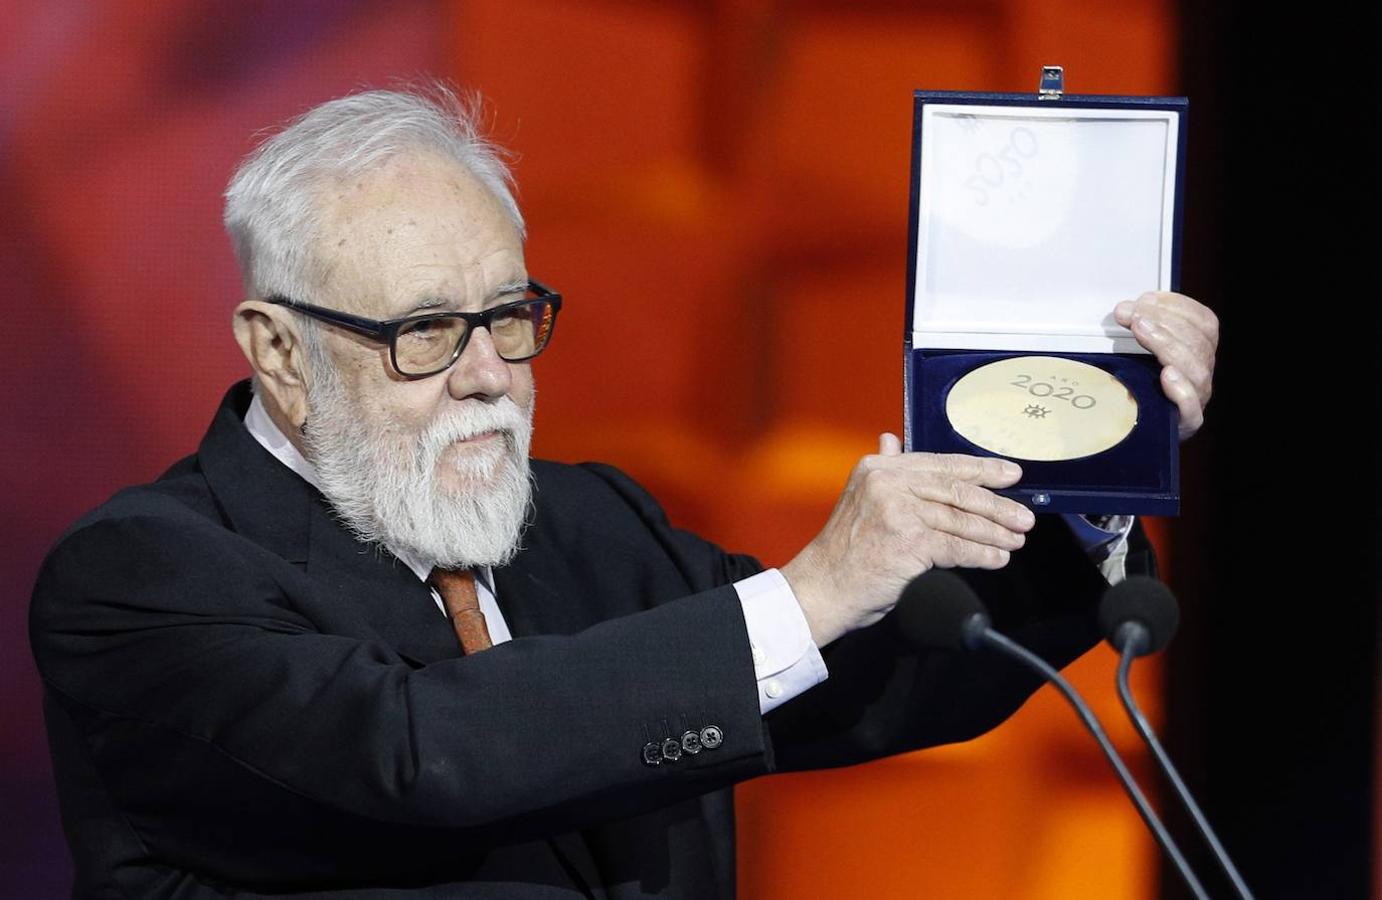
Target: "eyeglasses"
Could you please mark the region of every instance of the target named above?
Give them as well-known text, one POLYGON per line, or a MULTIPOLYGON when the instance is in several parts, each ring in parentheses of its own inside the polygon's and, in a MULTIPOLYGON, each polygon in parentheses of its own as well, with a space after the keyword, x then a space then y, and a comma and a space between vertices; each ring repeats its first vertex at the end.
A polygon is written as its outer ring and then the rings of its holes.
POLYGON ((528 280, 525 299, 499 305, 477 313, 461 312, 444 312, 380 321, 295 301, 280 295, 266 297, 267 302, 278 304, 389 345, 391 363, 398 373, 407 378, 422 378, 446 370, 459 358, 476 327, 486 329, 500 358, 509 362, 521 362, 534 358, 543 351, 549 342, 562 301, 561 296, 535 281, 528 280))

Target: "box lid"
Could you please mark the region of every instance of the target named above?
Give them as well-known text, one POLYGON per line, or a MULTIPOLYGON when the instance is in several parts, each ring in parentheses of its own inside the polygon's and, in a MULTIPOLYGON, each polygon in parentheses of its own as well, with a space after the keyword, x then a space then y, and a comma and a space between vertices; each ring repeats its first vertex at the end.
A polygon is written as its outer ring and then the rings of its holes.
POLYGON ((915 103, 908 322, 911 347, 1077 352, 1144 352, 1129 332, 1111 318, 1114 305, 1149 290, 1176 290, 1178 280, 1180 200, 1186 104, 1184 98, 1068 97, 1051 102, 1035 96, 917 92, 915 103))

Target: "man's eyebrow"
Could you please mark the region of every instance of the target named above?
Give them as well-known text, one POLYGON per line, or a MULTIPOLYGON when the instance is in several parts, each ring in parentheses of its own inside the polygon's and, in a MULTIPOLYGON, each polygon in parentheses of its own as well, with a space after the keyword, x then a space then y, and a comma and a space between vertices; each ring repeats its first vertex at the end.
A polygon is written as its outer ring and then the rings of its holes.
POLYGON ((451 302, 448 298, 434 295, 421 298, 408 310, 402 314, 406 317, 415 313, 434 309, 438 307, 444 306, 451 302))
MULTIPOLYGON (((403 313, 404 317, 446 306, 454 301, 450 298, 437 295, 421 297, 410 309, 403 313)), ((529 283, 528 279, 515 279, 500 286, 490 293, 485 302, 489 303, 496 299, 513 294, 526 292, 529 283)))
POLYGON ((490 300, 516 293, 522 293, 527 290, 528 280, 526 279, 516 279, 500 286, 489 296, 490 300))

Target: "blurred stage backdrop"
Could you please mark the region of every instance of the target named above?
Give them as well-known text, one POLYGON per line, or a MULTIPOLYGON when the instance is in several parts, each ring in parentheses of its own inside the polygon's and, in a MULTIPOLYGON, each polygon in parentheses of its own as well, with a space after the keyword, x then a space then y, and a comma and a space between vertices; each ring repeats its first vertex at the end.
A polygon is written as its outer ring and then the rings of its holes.
MULTIPOLYGON (((528 269, 568 297, 557 342, 536 367, 541 396, 535 448, 549 458, 609 460, 629 470, 664 501, 675 523, 780 564, 821 525, 855 458, 873 449, 879 430, 900 428, 900 369, 912 89, 1033 91, 1040 64, 1062 63, 1072 92, 1177 93, 1177 9, 1167 0, 1126 0, 1094 6, 1065 0, 559 2, 555 0, 192 2, 188 0, 13 0, 0 8, 0 263, 5 315, 0 371, 10 390, 2 452, 5 505, 0 622, 0 752, 0 895, 57 897, 69 881, 42 731, 38 685, 25 640, 25 604, 40 557, 66 524, 124 484, 150 479, 195 447, 224 389, 248 371, 228 329, 240 286, 220 220, 220 191, 257 134, 326 99, 361 88, 439 77, 482 92, 492 104, 492 134, 518 153, 515 171, 529 227, 528 269)), ((1004 728, 976 742, 846 770, 755 781, 740 788, 740 885, 744 897, 1135 898, 1157 895, 1157 854, 1096 750, 1055 695, 1044 691, 1004 728)), ((1113 653, 1100 647, 1073 670, 1113 723, 1113 653)), ((1159 662, 1142 665, 1140 694, 1159 715, 1159 662)), ((1126 727, 1116 737, 1144 776, 1151 772, 1126 727)), ((1164 523, 1152 523, 1168 570, 1177 568, 1164 523)))

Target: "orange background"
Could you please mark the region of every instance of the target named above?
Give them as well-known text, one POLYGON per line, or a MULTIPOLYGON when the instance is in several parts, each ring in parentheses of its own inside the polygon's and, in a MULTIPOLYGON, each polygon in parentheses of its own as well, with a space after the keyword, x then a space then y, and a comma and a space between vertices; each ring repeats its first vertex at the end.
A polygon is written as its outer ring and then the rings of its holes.
MULTIPOLYGON (((224 387, 247 372, 227 328, 239 281, 219 222, 220 190, 258 131, 356 87, 438 76, 481 91, 492 102, 494 135, 515 150, 531 272, 568 297, 554 346, 539 362, 538 453, 556 458, 615 461, 651 487, 677 523, 775 564, 786 561, 821 525, 854 460, 874 447, 879 430, 898 430, 912 89, 1033 91, 1041 64, 1064 64, 1072 92, 1174 93, 1173 5, 1158 0, 930 2, 568 2, 521 0, 196 3, 168 0, 65 4, 24 0, 0 9, 0 201, 0 274, 8 320, 0 374, 14 391, 0 474, 12 515, 4 541, 0 679, 8 712, 0 787, 12 811, 0 825, 5 879, 13 896, 56 896, 68 883, 32 672, 24 640, 24 603, 41 555, 70 520, 124 484, 148 479, 195 446, 224 387)), ((1003 728, 973 743, 839 771, 760 780, 740 788, 740 880, 743 897, 1153 897, 1156 853, 1095 747, 1056 696, 1044 691, 1003 728)), ((1071 672, 1110 724, 1118 723, 1111 652, 1097 648, 1071 672)), ((1138 693, 1156 713, 1158 672, 1144 663, 1138 693)), ((1114 731, 1140 774, 1148 774, 1128 728, 1114 731)))
MULTIPOLYGON (((1065 65, 1069 90, 1090 93, 1173 93, 1173 23, 1164 2, 1121 2, 1095 8, 1071 2, 596 4, 494 1, 458 4, 454 30, 457 81, 481 87, 494 105, 496 133, 520 154, 515 168, 530 229, 528 268, 570 297, 554 347, 539 363, 538 453, 559 458, 613 460, 647 483, 679 524, 774 563, 785 562, 821 526, 855 458, 874 449, 879 430, 900 430, 901 366, 912 89, 1033 91, 1042 63, 1065 65), (521 49, 496 35, 522 35, 521 49)), ((740 889, 747 898, 852 897, 1134 898, 1155 896, 1156 850, 1097 748, 1058 696, 1046 690, 1007 725, 977 742, 849 769, 758 780, 738 789, 740 889)), ((1100 647, 1072 671, 1110 725, 1123 720, 1112 687, 1114 654, 1100 647)), ((1116 731, 1121 749, 1141 761, 1130 727, 1116 731)), ((1154 703, 1156 672, 1141 670, 1141 695, 1154 703)))

